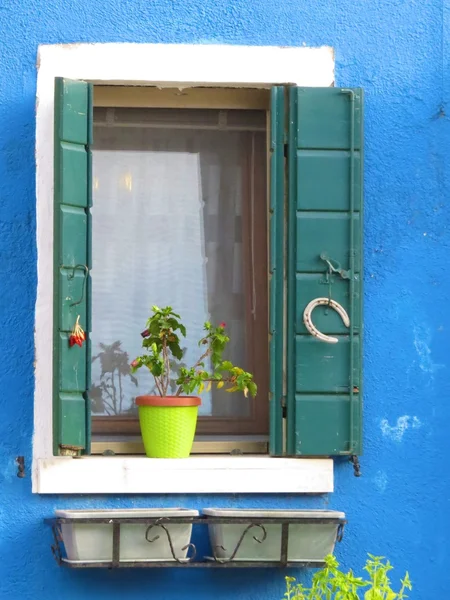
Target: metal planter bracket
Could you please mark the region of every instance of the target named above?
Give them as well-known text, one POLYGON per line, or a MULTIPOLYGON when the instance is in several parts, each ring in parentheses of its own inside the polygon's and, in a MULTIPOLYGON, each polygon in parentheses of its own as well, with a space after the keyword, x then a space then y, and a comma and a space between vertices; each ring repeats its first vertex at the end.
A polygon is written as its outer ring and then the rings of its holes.
MULTIPOLYGON (((289 526, 300 523, 298 519, 279 517, 265 517, 254 520, 248 518, 199 516, 193 517, 134 518, 55 518, 45 519, 44 522, 51 527, 53 536, 52 552, 58 565, 70 568, 105 568, 109 569, 124 568, 238 568, 297 567, 320 568, 325 565, 324 561, 288 561, 288 548, 289 526), (243 524, 247 525, 234 548, 227 559, 205 556, 198 558, 195 544, 190 543, 180 550, 191 550, 191 556, 184 558, 177 557, 170 531, 168 525, 181 523, 196 525, 243 524), (103 524, 113 528, 111 561, 68 561, 65 557, 64 545, 61 533, 61 525, 74 524, 103 524), (161 531, 167 539, 172 556, 171 560, 151 560, 124 561, 120 559, 121 525, 136 524, 146 525, 145 538, 150 545, 160 539, 161 531), (269 561, 245 560, 234 560, 246 536, 253 534, 253 539, 259 543, 263 543, 267 536, 266 525, 281 524, 280 560, 269 561)), ((321 518, 300 519, 302 524, 337 524, 336 542, 341 542, 346 519, 325 517, 321 518)))

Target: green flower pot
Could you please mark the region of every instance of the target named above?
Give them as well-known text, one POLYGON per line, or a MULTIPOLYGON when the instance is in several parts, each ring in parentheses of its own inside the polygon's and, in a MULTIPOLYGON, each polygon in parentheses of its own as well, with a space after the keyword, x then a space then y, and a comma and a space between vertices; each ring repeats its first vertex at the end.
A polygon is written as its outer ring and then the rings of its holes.
POLYGON ((194 439, 198 414, 198 407, 201 403, 201 399, 197 397, 180 397, 140 396, 135 399, 139 412, 140 427, 146 454, 149 458, 187 458, 190 454, 194 439))

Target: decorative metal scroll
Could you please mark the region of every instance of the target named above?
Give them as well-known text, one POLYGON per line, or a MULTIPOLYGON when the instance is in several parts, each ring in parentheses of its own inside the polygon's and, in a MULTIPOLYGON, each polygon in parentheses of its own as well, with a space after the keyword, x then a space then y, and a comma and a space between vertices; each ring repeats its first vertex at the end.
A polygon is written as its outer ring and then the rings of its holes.
POLYGON ((266 529, 262 525, 258 524, 249 524, 242 533, 240 537, 236 546, 231 554, 228 558, 222 559, 218 558, 216 554, 216 550, 219 549, 225 552, 227 552, 226 548, 221 545, 214 547, 214 559, 218 562, 223 564, 224 563, 231 562, 236 556, 245 538, 252 528, 259 528, 262 533, 262 539, 260 539, 255 535, 253 535, 253 539, 260 544, 264 542, 267 537, 266 529))
POLYGON ((166 526, 162 522, 158 521, 153 524, 149 525, 147 529, 145 534, 145 538, 149 543, 153 543, 160 539, 160 535, 157 535, 152 538, 148 537, 153 528, 159 528, 163 530, 167 538, 171 553, 173 558, 177 563, 182 564, 193 561, 195 559, 197 552, 195 545, 192 543, 188 544, 182 548, 181 547, 181 552, 185 552, 191 549, 192 551, 192 555, 181 559, 176 556, 170 532, 166 526))

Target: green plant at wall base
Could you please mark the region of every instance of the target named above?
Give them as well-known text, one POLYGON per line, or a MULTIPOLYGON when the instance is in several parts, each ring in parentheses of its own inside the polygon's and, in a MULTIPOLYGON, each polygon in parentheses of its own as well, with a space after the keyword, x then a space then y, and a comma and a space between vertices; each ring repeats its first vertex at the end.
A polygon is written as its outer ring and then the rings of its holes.
POLYGON ((364 569, 368 575, 368 578, 356 577, 351 570, 346 573, 339 570, 339 564, 333 555, 327 556, 325 560, 326 564, 325 568, 316 573, 313 577, 311 587, 306 587, 291 577, 286 577, 286 592, 283 600, 404 600, 408 597, 405 591, 413 589, 407 572, 400 582, 401 586, 398 592, 393 591, 388 574, 393 568, 390 563, 382 557, 371 556, 370 553, 364 569))
MULTIPOLYGON (((201 349, 198 361, 191 367, 179 366, 176 382, 177 387, 174 395, 178 396, 182 393, 190 396, 195 392, 200 393, 210 390, 214 384, 219 389, 224 387, 227 392, 241 391, 246 395, 256 396, 257 387, 251 374, 223 359, 223 353, 230 339, 225 331, 226 324, 222 323, 216 327, 207 321, 204 325, 205 335, 201 338, 198 345, 201 349), (213 369, 207 371, 205 363, 209 358, 213 369)), ((153 376, 159 394, 164 398, 170 388, 174 360, 181 361, 183 357, 183 350, 181 346, 181 339, 186 336, 186 327, 182 324, 180 315, 174 312, 170 306, 163 308, 153 306, 151 315, 147 322, 145 331, 141 334, 143 338, 142 346, 148 353, 136 358, 131 364, 131 369, 133 373, 143 366, 147 367, 153 376)))

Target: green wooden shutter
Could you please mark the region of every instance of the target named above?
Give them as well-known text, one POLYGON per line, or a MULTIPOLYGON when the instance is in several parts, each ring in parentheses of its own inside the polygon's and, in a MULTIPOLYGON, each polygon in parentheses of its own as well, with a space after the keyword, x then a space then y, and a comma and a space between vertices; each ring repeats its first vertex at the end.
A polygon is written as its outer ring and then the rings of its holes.
POLYGON ((90 222, 91 186, 91 158, 90 151, 92 124, 92 86, 84 82, 57 78, 55 82, 54 187, 54 345, 53 350, 54 392, 53 404, 54 454, 88 453, 90 442, 90 406, 88 396, 88 389, 90 378, 90 348, 88 339, 81 348, 77 345, 69 348, 69 335, 79 315, 80 324, 86 332, 90 331, 90 222))
POLYGON ((288 171, 287 318, 287 422, 287 455, 352 455, 361 453, 362 381, 361 371, 362 323, 362 90, 327 88, 291 88, 289 96, 288 171), (322 333, 335 335, 339 340, 337 344, 325 343, 310 335, 303 322, 303 310, 312 299, 330 296, 345 308, 350 318, 350 328, 345 327, 338 314, 328 307, 319 306, 312 312, 312 321, 322 333), (327 257, 334 269, 342 269, 342 276, 336 272, 328 273, 327 257))
POLYGON ((284 213, 285 191, 285 163, 284 152, 285 92, 284 87, 274 87, 271 91, 270 185, 270 264, 269 268, 270 322, 270 454, 276 456, 283 455, 283 359, 284 283, 284 213))

